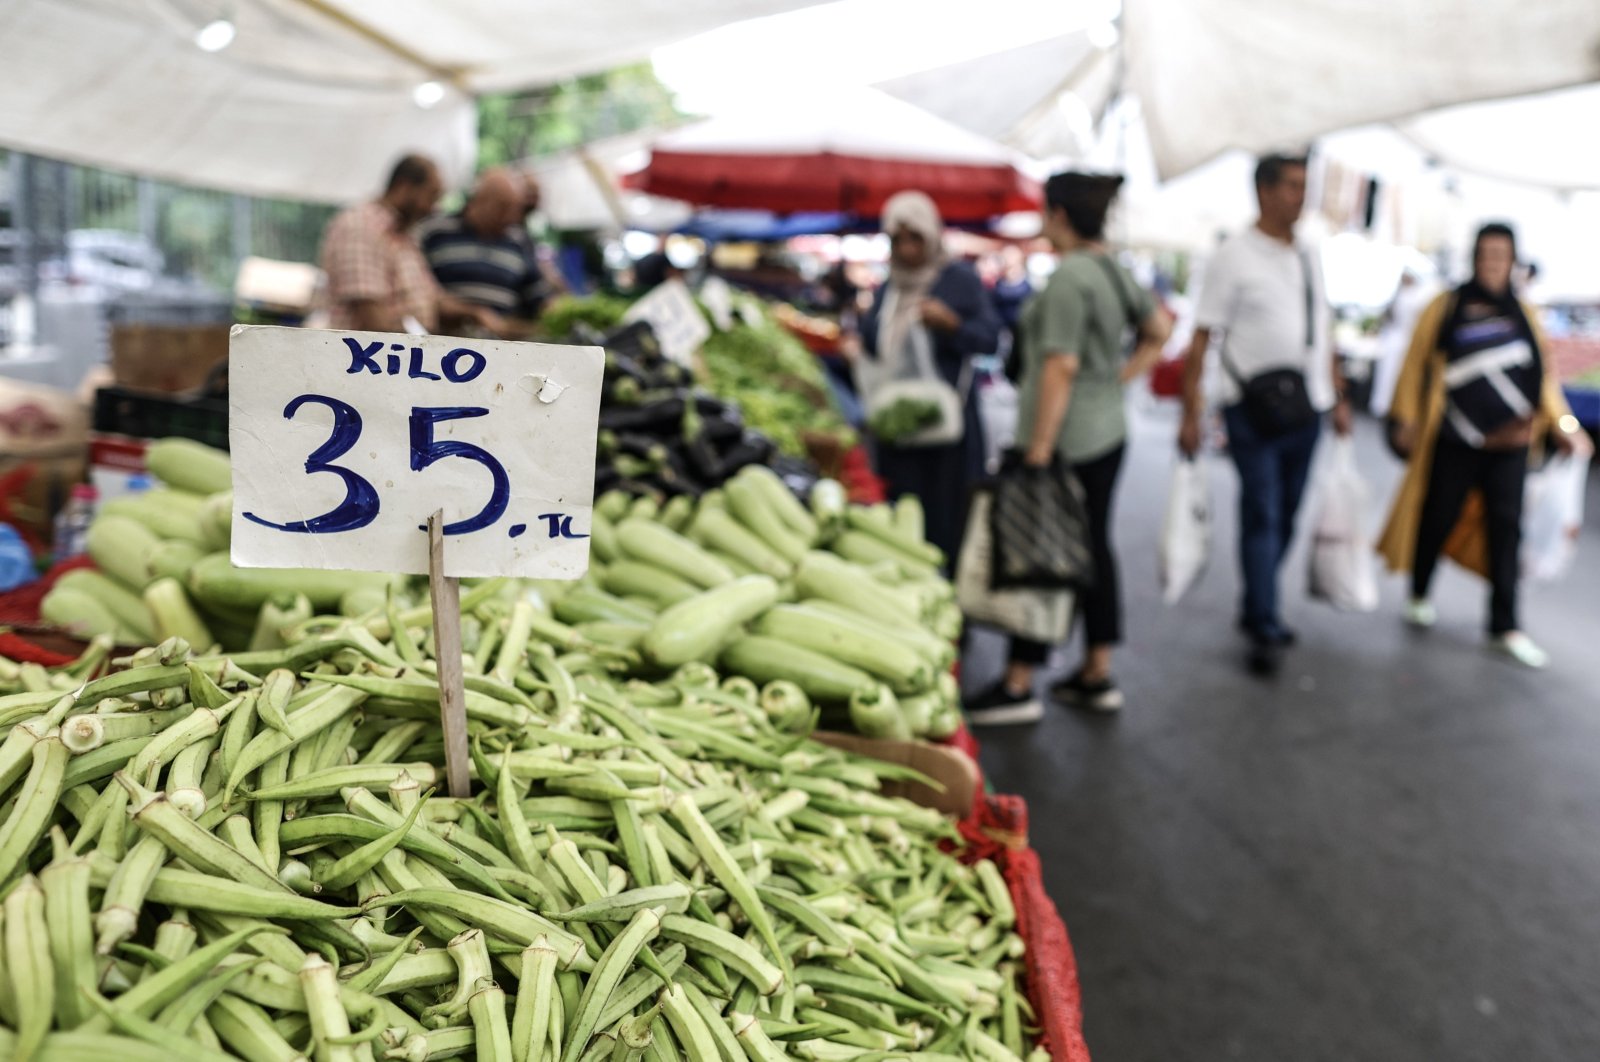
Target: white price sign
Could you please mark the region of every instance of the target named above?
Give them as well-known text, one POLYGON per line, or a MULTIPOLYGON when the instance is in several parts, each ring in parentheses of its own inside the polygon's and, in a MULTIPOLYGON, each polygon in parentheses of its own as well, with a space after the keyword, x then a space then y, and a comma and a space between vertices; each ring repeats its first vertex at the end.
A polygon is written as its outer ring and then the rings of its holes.
POLYGON ((642 319, 650 324, 665 356, 681 365, 688 366, 693 355, 711 335, 712 331, 688 287, 681 280, 673 279, 661 284, 635 303, 623 318, 625 324, 642 319))
POLYGON ((442 508, 446 540, 444 576, 577 579, 587 570, 598 414, 604 362, 601 349, 377 333, 234 326, 230 344, 230 440, 234 490, 232 560, 241 567, 303 567, 429 573, 428 517, 442 508))

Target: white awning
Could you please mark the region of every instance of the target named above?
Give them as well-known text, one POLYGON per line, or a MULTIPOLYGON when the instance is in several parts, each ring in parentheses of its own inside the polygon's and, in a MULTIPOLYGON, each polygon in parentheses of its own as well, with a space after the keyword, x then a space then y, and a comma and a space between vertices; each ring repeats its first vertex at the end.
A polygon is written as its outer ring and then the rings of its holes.
POLYGON ((0 68, 7 84, 0 94, 0 146, 202 186, 260 195, 344 203, 373 194, 393 160, 410 149, 427 152, 458 182, 468 177, 475 159, 475 94, 545 84, 642 58, 656 47, 731 22, 806 6, 816 0, 706 0, 649 4, 631 0, 295 0, 9 0, 0 6, 0 68), (236 28, 232 42, 214 54, 197 48, 196 35, 204 25, 226 15, 236 28), (419 106, 414 91, 429 82, 437 86, 432 107, 419 106))
MULTIPOLYGON (((1139 98, 1159 171, 1164 178, 1183 173, 1234 147, 1254 151, 1295 147, 1327 132, 1375 122, 1400 120, 1443 107, 1600 81, 1600 4, 1587 0, 1309 0, 1273 4, 1252 0, 1125 0, 1124 27, 1130 87, 1139 98)), ((1586 129, 1540 131, 1543 135, 1591 138, 1592 118, 1586 129)))

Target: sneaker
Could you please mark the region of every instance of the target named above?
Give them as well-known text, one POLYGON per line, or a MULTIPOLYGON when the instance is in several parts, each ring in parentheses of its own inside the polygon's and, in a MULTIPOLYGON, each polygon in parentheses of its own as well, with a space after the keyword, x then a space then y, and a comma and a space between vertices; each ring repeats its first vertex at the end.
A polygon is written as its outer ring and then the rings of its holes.
POLYGON ((1248 670, 1254 675, 1265 678, 1275 676, 1281 671, 1283 654, 1281 645, 1272 641, 1257 641, 1252 644, 1247 659, 1248 670))
POLYGON ((1426 599, 1411 599, 1406 605, 1404 613, 1404 621, 1409 625, 1418 629, 1430 629, 1437 623, 1437 612, 1434 606, 1426 599))
POLYGON ((1490 644, 1493 648, 1508 655, 1524 666, 1535 670, 1545 668, 1549 662, 1549 655, 1521 631, 1512 631, 1505 634, 1493 637, 1490 644))
POLYGON ((1113 713, 1121 710, 1125 704, 1122 692, 1111 677, 1093 681, 1087 680, 1080 669, 1050 689, 1050 698, 1063 705, 1104 713, 1113 713))
POLYGON ((1043 705, 1031 690, 1019 694, 1007 689, 1003 682, 999 682, 966 702, 964 709, 967 720, 972 726, 1028 724, 1038 721, 1044 714, 1043 705))

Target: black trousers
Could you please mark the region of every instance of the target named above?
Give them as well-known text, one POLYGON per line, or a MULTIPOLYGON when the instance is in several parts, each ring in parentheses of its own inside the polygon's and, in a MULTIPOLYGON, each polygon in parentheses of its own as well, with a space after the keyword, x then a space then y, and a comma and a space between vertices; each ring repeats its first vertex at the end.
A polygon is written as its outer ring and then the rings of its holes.
MULTIPOLYGON (((1117 564, 1110 537, 1114 492, 1125 452, 1125 443, 1098 458, 1070 466, 1084 490, 1091 549, 1094 563, 1094 580, 1090 589, 1079 595, 1077 610, 1082 619, 1087 646, 1118 644, 1122 639, 1123 629, 1117 564)), ((1013 638, 1009 656, 1012 662, 1039 665, 1047 661, 1052 645, 1027 639, 1013 638)))
POLYGON ((1518 629, 1517 605, 1523 496, 1528 462, 1527 448, 1502 451, 1480 450, 1441 436, 1435 449, 1418 532, 1412 570, 1412 593, 1415 598, 1426 598, 1441 553, 1457 523, 1468 493, 1475 488, 1483 493, 1489 556, 1490 596, 1489 632, 1496 635, 1518 629))

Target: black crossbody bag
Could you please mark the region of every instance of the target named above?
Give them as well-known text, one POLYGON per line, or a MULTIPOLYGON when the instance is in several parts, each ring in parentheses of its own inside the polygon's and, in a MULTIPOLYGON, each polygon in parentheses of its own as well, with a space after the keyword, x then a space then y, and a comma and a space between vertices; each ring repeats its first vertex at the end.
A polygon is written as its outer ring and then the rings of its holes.
MULTIPOLYGON (((1283 436, 1306 426, 1319 416, 1309 396, 1305 372, 1299 369, 1287 368, 1268 370, 1246 379, 1242 377, 1228 356, 1225 336, 1221 353, 1222 365, 1241 390, 1243 408, 1246 418, 1261 435, 1271 438, 1283 436)), ((1315 342, 1315 306, 1310 264, 1305 254, 1300 252, 1304 282, 1306 332, 1305 347, 1309 354, 1315 342)))

